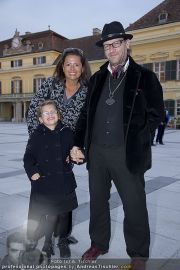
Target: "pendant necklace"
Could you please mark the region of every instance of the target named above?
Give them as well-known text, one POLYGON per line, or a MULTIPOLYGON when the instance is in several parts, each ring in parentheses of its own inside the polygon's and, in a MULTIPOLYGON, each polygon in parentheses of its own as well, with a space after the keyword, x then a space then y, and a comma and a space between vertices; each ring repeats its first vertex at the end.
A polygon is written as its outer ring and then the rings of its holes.
POLYGON ((121 80, 118 84, 116 88, 112 91, 111 89, 110 82, 110 75, 109 78, 109 96, 106 101, 106 104, 110 106, 114 104, 115 102, 114 95, 117 90, 121 84, 126 74, 126 72, 125 72, 121 80))

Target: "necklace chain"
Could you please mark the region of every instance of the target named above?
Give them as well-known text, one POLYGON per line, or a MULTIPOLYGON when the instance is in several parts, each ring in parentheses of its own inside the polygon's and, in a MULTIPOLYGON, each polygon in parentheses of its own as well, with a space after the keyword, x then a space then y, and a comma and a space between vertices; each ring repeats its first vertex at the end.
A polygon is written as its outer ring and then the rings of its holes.
POLYGON ((126 74, 126 71, 123 75, 122 79, 120 81, 116 87, 113 91, 111 90, 110 81, 110 75, 109 78, 109 96, 106 101, 107 106, 108 105, 111 105, 115 103, 114 97, 113 99, 115 93, 121 84, 126 74))

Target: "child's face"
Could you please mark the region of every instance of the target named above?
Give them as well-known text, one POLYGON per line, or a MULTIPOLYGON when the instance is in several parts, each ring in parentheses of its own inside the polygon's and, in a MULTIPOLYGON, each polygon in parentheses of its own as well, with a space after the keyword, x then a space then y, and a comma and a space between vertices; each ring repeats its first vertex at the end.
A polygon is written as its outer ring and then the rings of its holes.
POLYGON ((59 118, 58 113, 56 109, 53 105, 46 105, 42 107, 41 116, 40 118, 39 116, 39 120, 41 124, 42 123, 47 127, 52 130, 55 128, 59 118))

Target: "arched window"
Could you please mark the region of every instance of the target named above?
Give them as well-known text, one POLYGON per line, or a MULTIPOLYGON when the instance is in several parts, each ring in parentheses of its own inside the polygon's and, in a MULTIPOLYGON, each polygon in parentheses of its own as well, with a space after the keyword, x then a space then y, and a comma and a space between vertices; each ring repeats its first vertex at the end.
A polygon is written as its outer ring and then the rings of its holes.
POLYGON ((42 50, 43 48, 43 43, 41 42, 39 42, 38 45, 39 50, 42 50))
POLYGON ((38 90, 45 79, 45 76, 43 75, 36 75, 35 77, 34 75, 33 84, 33 91, 34 93, 38 90))
POLYGON ((22 94, 22 81, 21 77, 13 77, 11 81, 11 93, 14 94, 22 94))

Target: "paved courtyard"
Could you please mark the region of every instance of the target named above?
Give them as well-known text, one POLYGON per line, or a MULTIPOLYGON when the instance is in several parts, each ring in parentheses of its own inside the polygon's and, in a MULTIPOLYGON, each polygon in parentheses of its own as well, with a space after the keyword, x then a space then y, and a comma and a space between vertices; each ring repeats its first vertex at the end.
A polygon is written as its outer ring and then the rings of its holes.
MULTIPOLYGON (((175 270, 179 261, 179 266, 178 270, 180 269, 180 131, 168 129, 165 134, 164 141, 165 145, 158 145, 152 148, 153 154, 153 167, 145 174, 147 199, 150 220, 151 238, 150 259, 162 259, 159 264, 160 269, 166 270, 169 269, 175 270), (174 267, 170 259, 174 259, 176 265, 174 267)), ((22 160, 28 137, 26 124, 4 123, 0 123, 0 259, 6 254, 6 237, 11 232, 26 227, 30 188, 30 184, 24 171, 22 160)), ((89 214, 89 204, 88 177, 85 165, 73 167, 78 186, 77 191, 79 206, 73 213, 73 235, 79 240, 79 244, 71 246, 72 258, 80 258, 82 254, 90 245, 90 241, 88 232, 89 214)), ((123 235, 123 213, 121 201, 114 186, 112 186, 110 203, 112 224, 112 234, 109 252, 100 258, 112 259, 121 258, 128 259, 125 248, 125 243, 123 235)), ((59 258, 59 252, 57 248, 54 258, 59 258)))

